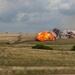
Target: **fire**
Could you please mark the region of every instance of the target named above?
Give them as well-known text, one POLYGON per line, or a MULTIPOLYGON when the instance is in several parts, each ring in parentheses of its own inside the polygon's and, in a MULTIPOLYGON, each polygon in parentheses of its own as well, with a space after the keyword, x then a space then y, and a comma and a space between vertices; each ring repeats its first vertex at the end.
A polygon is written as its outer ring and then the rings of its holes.
POLYGON ((41 41, 45 41, 49 40, 50 41, 54 41, 55 40, 55 36, 50 32, 44 32, 46 31, 42 32, 41 32, 37 35, 36 40, 41 41))

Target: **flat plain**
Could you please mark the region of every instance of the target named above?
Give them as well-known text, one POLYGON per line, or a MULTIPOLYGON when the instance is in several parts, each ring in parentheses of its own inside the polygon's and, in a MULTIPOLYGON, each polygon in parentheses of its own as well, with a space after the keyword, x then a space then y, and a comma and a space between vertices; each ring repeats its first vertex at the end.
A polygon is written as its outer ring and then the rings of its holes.
POLYGON ((75 51, 70 50, 72 49, 72 48, 75 44, 75 39, 61 39, 54 41, 48 41, 40 42, 35 40, 35 38, 37 34, 27 33, 23 34, 15 33, 0 33, 0 75, 75 75, 75 51), (32 46, 35 46, 37 44, 43 44, 49 46, 53 48, 53 50, 49 50, 37 49, 32 49, 32 46))

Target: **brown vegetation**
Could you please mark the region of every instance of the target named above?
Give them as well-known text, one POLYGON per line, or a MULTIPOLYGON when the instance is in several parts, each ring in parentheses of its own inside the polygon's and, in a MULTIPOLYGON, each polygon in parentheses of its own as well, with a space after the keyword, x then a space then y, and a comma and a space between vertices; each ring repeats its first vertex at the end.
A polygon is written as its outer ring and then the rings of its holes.
POLYGON ((35 34, 28 35, 30 34, 11 34, 7 33, 9 34, 1 34, 0 37, 0 75, 44 75, 59 74, 59 75, 62 74, 75 74, 75 51, 71 51, 71 49, 75 44, 75 39, 60 40, 54 41, 49 41, 41 42, 35 41, 35 38, 36 34, 34 35, 35 34), (37 49, 32 49, 32 46, 35 46, 37 44, 43 44, 51 47, 55 50, 47 50, 39 49, 41 50, 37 49), (6 43, 10 40, 14 41, 14 43, 12 44, 8 44, 6 43))

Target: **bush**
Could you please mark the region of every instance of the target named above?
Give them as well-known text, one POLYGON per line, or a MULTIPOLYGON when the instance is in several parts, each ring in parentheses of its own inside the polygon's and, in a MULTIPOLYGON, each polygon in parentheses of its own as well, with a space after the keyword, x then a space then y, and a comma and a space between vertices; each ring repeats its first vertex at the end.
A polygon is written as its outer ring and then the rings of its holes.
POLYGON ((51 48, 51 47, 40 44, 38 44, 34 46, 31 48, 36 49, 42 49, 49 50, 53 50, 53 48, 51 48))
POLYGON ((73 45, 72 50, 75 51, 75 46, 74 47, 73 45))

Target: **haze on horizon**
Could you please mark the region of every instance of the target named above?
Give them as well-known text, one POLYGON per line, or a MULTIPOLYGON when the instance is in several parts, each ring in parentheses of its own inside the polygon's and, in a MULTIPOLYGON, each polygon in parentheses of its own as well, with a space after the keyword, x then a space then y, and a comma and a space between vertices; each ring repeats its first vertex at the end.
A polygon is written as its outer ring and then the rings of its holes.
POLYGON ((66 29, 75 29, 75 0, 0 0, 0 32, 35 32, 47 30, 52 30, 53 28, 66 29))

